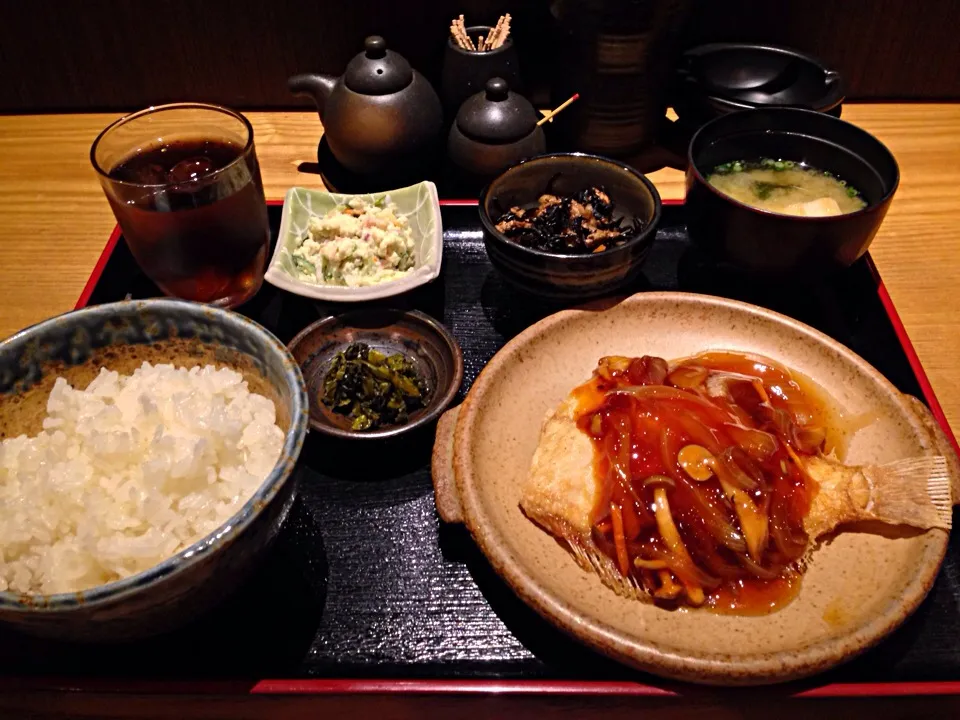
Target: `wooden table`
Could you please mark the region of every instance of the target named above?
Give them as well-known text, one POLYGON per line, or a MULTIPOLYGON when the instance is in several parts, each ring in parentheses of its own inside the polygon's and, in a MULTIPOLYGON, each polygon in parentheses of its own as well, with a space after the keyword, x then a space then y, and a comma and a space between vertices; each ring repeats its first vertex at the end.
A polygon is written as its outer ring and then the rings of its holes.
MULTIPOLYGON (((932 104, 845 105, 844 118, 865 128, 886 143, 900 162, 902 178, 898 194, 871 251, 952 426, 960 429, 960 316, 956 292, 960 279, 960 105, 932 104)), ((115 222, 89 162, 89 147, 97 132, 118 116, 110 114, 0 116, 0 287, 4 288, 0 311, 0 337, 73 307, 115 222)), ((280 199, 290 185, 322 186, 318 175, 298 172, 299 163, 314 161, 321 126, 314 112, 250 112, 267 196, 280 199)), ((664 198, 683 197, 683 173, 666 168, 651 174, 664 198)))

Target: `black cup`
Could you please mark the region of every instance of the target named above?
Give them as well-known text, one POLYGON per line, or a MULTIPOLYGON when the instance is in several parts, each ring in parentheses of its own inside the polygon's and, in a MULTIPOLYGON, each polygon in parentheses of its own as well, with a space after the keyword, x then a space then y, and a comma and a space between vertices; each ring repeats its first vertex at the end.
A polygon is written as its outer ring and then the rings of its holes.
POLYGON ((795 280, 818 277, 851 265, 866 252, 884 218, 899 182, 899 169, 891 152, 875 137, 848 122, 811 110, 772 108, 736 112, 708 122, 692 138, 688 151, 686 210, 690 239, 719 258, 759 277, 795 280), (737 160, 754 160, 770 158, 803 162, 836 175, 858 190, 868 206, 856 212, 828 217, 800 217, 760 210, 737 201, 709 185, 705 179, 717 165, 737 160))

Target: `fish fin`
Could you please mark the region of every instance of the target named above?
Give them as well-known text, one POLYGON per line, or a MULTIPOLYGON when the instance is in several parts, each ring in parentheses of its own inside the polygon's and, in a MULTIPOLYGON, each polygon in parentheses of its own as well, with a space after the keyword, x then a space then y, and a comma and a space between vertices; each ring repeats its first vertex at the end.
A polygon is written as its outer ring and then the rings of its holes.
POLYGON ((953 449, 953 444, 944 430, 924 403, 912 395, 904 395, 905 400, 914 410, 916 415, 933 440, 933 444, 937 451, 946 457, 948 469, 952 479, 952 498, 954 502, 960 504, 960 460, 953 449))
POLYGON ((577 531, 566 521, 555 516, 533 515, 524 510, 529 517, 555 537, 570 553, 577 563, 584 571, 595 573, 605 585, 621 596, 639 600, 652 601, 651 597, 632 576, 626 577, 622 575, 613 560, 602 552, 595 544, 591 538, 577 531))
POLYGON ((564 538, 572 554, 583 569, 594 572, 604 584, 618 594, 624 597, 651 602, 652 598, 639 584, 632 576, 623 576, 610 558, 599 550, 592 542, 584 542, 579 538, 564 538))
POLYGON ((938 528, 950 530, 952 521, 952 501, 951 478, 946 457, 941 456, 927 456, 898 461, 879 466, 865 466, 861 470, 869 488, 869 498, 863 509, 867 517, 891 524, 903 524, 925 529, 938 528))

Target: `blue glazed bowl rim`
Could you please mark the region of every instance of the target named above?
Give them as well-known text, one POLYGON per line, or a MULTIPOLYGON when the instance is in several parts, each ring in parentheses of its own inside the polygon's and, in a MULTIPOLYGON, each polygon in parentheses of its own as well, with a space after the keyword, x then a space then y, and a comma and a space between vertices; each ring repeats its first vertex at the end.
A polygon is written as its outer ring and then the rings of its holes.
POLYGON ((122 579, 81 591, 50 594, 27 594, 5 591, 0 593, 0 609, 24 612, 63 611, 119 599, 144 590, 161 580, 183 570, 228 544, 242 532, 274 497, 292 473, 307 433, 307 398, 305 384, 299 367, 285 346, 269 331, 258 323, 232 311, 180 300, 164 299, 132 300, 93 306, 65 313, 29 327, 0 342, 0 352, 56 325, 80 316, 100 315, 107 318, 119 310, 123 312, 153 310, 168 314, 179 312, 209 320, 214 319, 244 334, 253 335, 271 352, 278 356, 284 368, 284 376, 291 392, 290 427, 286 433, 280 459, 253 495, 235 514, 209 534, 153 567, 122 579))
POLYGON ((570 259, 583 260, 591 258, 605 258, 622 253, 639 244, 652 242, 661 220, 662 212, 662 199, 656 187, 648 177, 625 162, 600 155, 582 152, 557 152, 542 154, 527 158, 511 166, 499 174, 484 187, 479 196, 478 205, 478 213, 482 224, 491 237, 525 255, 562 261, 570 259), (567 160, 571 162, 594 162, 606 165, 626 175, 632 176, 642 184, 650 195, 653 205, 653 213, 650 220, 640 233, 623 244, 597 253, 554 253, 527 247, 512 241, 496 229, 494 222, 485 209, 486 199, 492 187, 506 176, 512 173, 522 166, 547 160, 567 160))

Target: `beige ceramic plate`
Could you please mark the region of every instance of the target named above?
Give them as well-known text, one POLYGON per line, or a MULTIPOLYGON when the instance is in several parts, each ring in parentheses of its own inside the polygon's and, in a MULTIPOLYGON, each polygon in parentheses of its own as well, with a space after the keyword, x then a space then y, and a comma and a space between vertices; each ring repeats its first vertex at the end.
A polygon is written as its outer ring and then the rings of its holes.
POLYGON ((607 310, 566 310, 544 319, 509 342, 484 369, 461 406, 448 412, 440 423, 432 462, 438 509, 445 521, 464 522, 491 563, 520 597, 555 625, 600 651, 637 668, 671 678, 715 684, 758 684, 798 678, 824 670, 871 646, 904 621, 929 591, 946 550, 947 533, 939 530, 913 534, 844 532, 815 552, 798 598, 782 611, 762 617, 724 616, 704 611, 669 611, 614 595, 597 577, 582 570, 556 541, 524 516, 518 506, 520 484, 526 475, 544 416, 576 385, 589 377, 600 356, 651 354, 673 359, 713 348, 756 352, 775 358, 817 380, 848 413, 872 412, 880 419, 856 434, 849 448, 848 463, 883 462, 923 454, 949 454, 957 483, 957 462, 942 432, 919 401, 901 394, 871 366, 843 346, 799 322, 756 307, 719 298, 679 293, 647 293, 634 296, 607 310))

